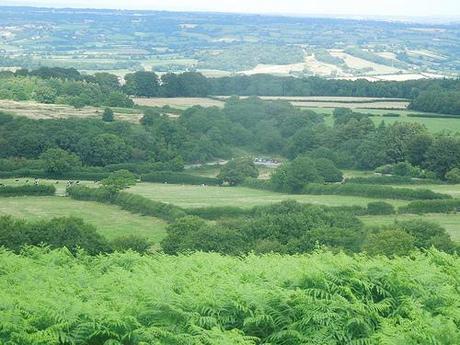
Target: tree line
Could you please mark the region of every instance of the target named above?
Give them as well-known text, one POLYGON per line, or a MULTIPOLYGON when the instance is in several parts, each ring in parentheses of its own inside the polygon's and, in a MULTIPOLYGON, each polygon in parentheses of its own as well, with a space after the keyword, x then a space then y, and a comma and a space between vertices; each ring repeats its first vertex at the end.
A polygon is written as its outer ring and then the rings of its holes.
POLYGON ((89 105, 132 107, 132 101, 126 96, 149 97, 201 97, 217 95, 224 96, 238 95, 243 96, 344 96, 406 98, 411 100, 410 108, 419 111, 460 115, 459 103, 460 83, 459 79, 431 79, 404 81, 400 82, 392 81, 371 82, 361 79, 355 81, 324 79, 316 77, 299 78, 291 77, 281 77, 263 74, 248 76, 240 75, 215 78, 208 78, 197 72, 169 73, 159 76, 155 72, 140 71, 127 74, 123 86, 117 76, 109 73, 97 73, 93 75, 84 75, 74 69, 42 67, 31 71, 23 69, 14 72, 2 72, 0 76, 3 84, 0 88, 0 98, 21 100, 32 99, 45 103, 61 103, 81 107, 89 105))

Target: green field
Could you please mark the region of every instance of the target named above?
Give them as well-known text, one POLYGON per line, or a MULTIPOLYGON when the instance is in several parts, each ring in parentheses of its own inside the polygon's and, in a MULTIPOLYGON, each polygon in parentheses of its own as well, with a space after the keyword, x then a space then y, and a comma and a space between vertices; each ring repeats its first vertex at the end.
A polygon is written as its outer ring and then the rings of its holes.
POLYGON ((433 222, 438 224, 445 228, 450 235, 454 241, 460 242, 460 213, 455 214, 436 214, 414 215, 399 215, 377 216, 363 216, 359 218, 367 225, 390 225, 396 220, 404 221, 411 220, 419 219, 433 222))
POLYGON ((80 217, 97 228, 98 232, 107 238, 112 239, 123 235, 134 234, 149 238, 155 242, 159 242, 165 234, 166 223, 160 219, 133 214, 118 207, 95 202, 82 201, 78 201, 65 197, 55 196, 57 197, 22 197, 0 198, 0 215, 9 215, 29 220, 48 219, 55 217, 70 216, 80 217))
MULTIPOLYGON (((55 186, 56 190, 56 195, 60 196, 64 196, 66 191, 66 187, 68 180, 57 180, 43 179, 39 179, 39 184, 51 184, 55 186)), ((20 178, 18 179, 0 179, 0 182, 6 185, 18 186, 26 184, 26 180, 30 184, 32 184, 34 180, 33 178, 20 178)), ((99 184, 95 184, 94 181, 80 181, 79 185, 83 185, 91 187, 99 187, 99 184)))
MULTIPOLYGON (((364 113, 380 115, 391 113, 400 114, 400 117, 394 117, 372 116, 371 119, 377 125, 383 121, 387 124, 391 124, 395 122, 416 122, 425 125, 430 132, 435 133, 445 131, 460 132, 460 118, 441 118, 443 117, 435 118, 413 117, 406 116, 409 114, 425 114, 416 111, 404 110, 387 110, 365 109, 353 109, 354 111, 364 113)), ((332 126, 333 122, 333 117, 331 116, 335 108, 308 108, 309 110, 326 115, 325 118, 326 124, 332 126)), ((443 115, 441 114, 432 114, 435 115, 443 115)))
MULTIPOLYGON (((285 200, 296 200, 303 203, 308 203, 332 206, 348 206, 355 205, 366 206, 368 202, 376 201, 376 199, 348 196, 322 195, 291 195, 247 188, 243 187, 224 187, 180 185, 166 184, 140 183, 135 186, 130 188, 128 192, 139 194, 152 200, 170 203, 186 208, 191 208, 215 206, 231 206, 248 208, 259 205, 264 205, 279 202, 285 200)), ((408 202, 397 200, 385 200, 396 206, 404 205, 408 202)))

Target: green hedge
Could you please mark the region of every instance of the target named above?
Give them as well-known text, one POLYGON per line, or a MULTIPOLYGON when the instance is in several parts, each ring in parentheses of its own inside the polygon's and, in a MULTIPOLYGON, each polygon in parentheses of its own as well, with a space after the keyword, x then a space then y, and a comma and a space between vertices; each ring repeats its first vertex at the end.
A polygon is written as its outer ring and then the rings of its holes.
POLYGON ((412 185, 435 184, 441 184, 441 182, 437 180, 425 179, 415 179, 410 177, 393 175, 391 176, 380 176, 360 177, 356 177, 345 180, 347 184, 371 184, 376 185, 397 184, 408 184, 412 185))
POLYGON ((35 185, 31 185, 11 186, 0 186, 0 196, 3 197, 29 196, 45 196, 54 195, 56 191, 55 186, 51 185, 35 185))
POLYGON ((164 183, 179 184, 202 185, 202 184, 209 185, 222 185, 222 180, 216 178, 208 177, 197 176, 184 173, 168 171, 161 171, 148 174, 141 175, 141 180, 144 182, 164 183))
POLYGON ((339 195, 360 196, 372 198, 394 199, 409 200, 426 199, 430 200, 435 199, 450 199, 451 196, 444 194, 436 193, 430 190, 426 189, 395 188, 387 186, 368 185, 360 184, 331 184, 327 185, 321 184, 307 184, 302 191, 304 194, 325 195, 339 195))
POLYGON ((119 170, 127 170, 132 172, 136 174, 147 174, 151 172, 164 171, 171 171, 178 172, 183 170, 183 164, 176 164, 169 162, 156 162, 154 163, 125 163, 113 164, 105 166, 104 170, 112 172, 119 170))
POLYGON ((225 206, 223 207, 215 207, 193 208, 187 209, 185 210, 188 215, 192 215, 200 217, 205 219, 212 220, 216 220, 222 218, 232 218, 251 215, 253 212, 253 208, 245 208, 247 209, 237 207, 225 206))
POLYGON ((424 114, 407 114, 407 117, 411 117, 428 118, 459 118, 460 115, 456 115, 440 114, 435 114, 428 113, 424 114))
POLYGON ((27 177, 31 178, 54 179, 59 179, 84 180, 100 180, 105 178, 109 176, 110 172, 77 171, 69 172, 58 176, 50 174, 43 170, 20 169, 12 171, 0 171, 0 178, 23 178, 27 177))
POLYGON ((117 192, 115 193, 103 187, 99 188, 91 188, 83 186, 73 186, 66 189, 70 197, 77 200, 97 201, 98 202, 115 204, 128 211, 148 216, 153 216, 168 221, 172 221, 178 218, 186 215, 186 212, 180 208, 171 204, 154 201, 141 196, 125 192, 117 192))
POLYGON ((449 200, 431 200, 415 201, 408 204, 409 205, 399 207, 398 212, 407 214, 408 213, 416 214, 433 213, 451 213, 460 211, 460 199, 453 199, 449 200))

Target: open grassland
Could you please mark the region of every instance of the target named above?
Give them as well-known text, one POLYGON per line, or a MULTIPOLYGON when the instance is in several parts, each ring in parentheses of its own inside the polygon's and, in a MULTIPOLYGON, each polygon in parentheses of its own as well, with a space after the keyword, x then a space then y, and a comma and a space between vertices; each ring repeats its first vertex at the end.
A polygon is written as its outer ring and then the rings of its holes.
MULTIPOLYGON (((53 104, 45 104, 32 101, 22 101, 0 100, 0 111, 19 116, 24 116, 35 120, 42 119, 78 118, 101 118, 104 108, 100 107, 85 106, 83 109, 77 109, 69 105, 53 104)), ((115 120, 121 120, 134 122, 138 122, 142 115, 141 111, 136 109, 113 108, 115 120)))
POLYGON ((403 221, 417 220, 421 220, 430 221, 438 224, 445 228, 451 237, 455 241, 460 242, 460 213, 453 214, 435 214, 413 215, 406 214, 404 215, 368 216, 363 216, 359 218, 367 225, 373 226, 390 225, 396 220, 403 221))
MULTIPOLYGON (((140 183, 128 190, 129 192, 141 195, 152 200, 165 202, 186 208, 231 206, 247 208, 259 205, 266 205, 290 199, 305 203, 333 206, 348 206, 355 205, 366 206, 368 202, 376 201, 376 199, 348 196, 322 195, 291 195, 247 188, 241 187, 225 187, 178 185, 168 184, 140 183)), ((396 206, 406 205, 407 202, 396 200, 386 201, 396 206)))
POLYGON ((133 214, 118 207, 95 202, 83 201, 78 201, 65 197, 54 196, 56 197, 22 197, 0 198, 0 215, 9 215, 30 220, 49 219, 54 217, 73 216, 81 218, 90 224, 94 225, 101 234, 109 239, 131 234, 139 235, 148 238, 157 243, 165 236, 165 231, 166 223, 160 219, 133 214))

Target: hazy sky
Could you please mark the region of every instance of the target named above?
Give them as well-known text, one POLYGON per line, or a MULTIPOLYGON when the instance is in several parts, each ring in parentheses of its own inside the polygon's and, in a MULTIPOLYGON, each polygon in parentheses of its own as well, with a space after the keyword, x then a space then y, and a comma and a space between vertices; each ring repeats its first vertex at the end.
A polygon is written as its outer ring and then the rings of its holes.
POLYGON ((9 5, 26 5, 60 7, 112 8, 125 9, 142 9, 188 11, 209 11, 228 12, 261 13, 304 14, 345 15, 369 15, 392 16, 460 16, 460 0, 356 0, 319 0, 315 1, 303 0, 183 0, 61 0, 2 0, 0 4, 9 5))

